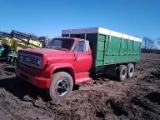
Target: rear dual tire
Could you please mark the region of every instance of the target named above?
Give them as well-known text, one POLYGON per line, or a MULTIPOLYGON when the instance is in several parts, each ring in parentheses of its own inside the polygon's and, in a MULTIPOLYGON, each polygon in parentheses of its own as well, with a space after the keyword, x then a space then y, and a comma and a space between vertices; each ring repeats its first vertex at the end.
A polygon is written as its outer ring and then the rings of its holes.
POLYGON ((124 81, 128 76, 129 78, 133 77, 135 69, 134 70, 134 65, 131 63, 130 62, 127 66, 125 65, 120 65, 118 68, 117 72, 117 76, 120 81, 124 81))
POLYGON ((127 75, 127 67, 124 65, 120 65, 118 68, 118 69, 117 73, 118 71, 117 76, 120 81, 124 81, 126 79, 127 75))
POLYGON ((134 65, 131 63, 130 62, 127 66, 127 75, 129 78, 133 77, 135 69, 134 65))

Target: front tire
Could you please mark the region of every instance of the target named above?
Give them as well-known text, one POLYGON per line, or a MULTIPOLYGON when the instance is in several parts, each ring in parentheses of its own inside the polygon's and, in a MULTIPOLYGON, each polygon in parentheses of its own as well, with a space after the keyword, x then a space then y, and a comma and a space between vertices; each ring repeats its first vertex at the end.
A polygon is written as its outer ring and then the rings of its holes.
POLYGON ((58 72, 54 74, 53 74, 51 78, 51 82, 49 90, 49 94, 51 99, 54 100, 63 99, 67 97, 71 92, 73 88, 73 79, 71 75, 69 73, 65 72, 58 72))

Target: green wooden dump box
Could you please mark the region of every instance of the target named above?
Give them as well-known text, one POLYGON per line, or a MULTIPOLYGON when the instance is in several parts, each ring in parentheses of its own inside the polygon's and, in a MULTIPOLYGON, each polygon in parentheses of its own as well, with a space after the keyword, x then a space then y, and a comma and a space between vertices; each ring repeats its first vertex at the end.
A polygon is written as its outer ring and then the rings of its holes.
POLYGON ((127 62, 138 61, 140 60, 141 44, 142 40, 139 38, 128 35, 121 33, 109 30, 104 28, 96 27, 94 28, 75 29, 67 30, 63 30, 62 32, 62 36, 65 37, 75 37, 84 39, 89 40, 90 45, 92 50, 93 58, 94 62, 93 63, 94 66, 100 66, 112 64, 123 63, 127 62))

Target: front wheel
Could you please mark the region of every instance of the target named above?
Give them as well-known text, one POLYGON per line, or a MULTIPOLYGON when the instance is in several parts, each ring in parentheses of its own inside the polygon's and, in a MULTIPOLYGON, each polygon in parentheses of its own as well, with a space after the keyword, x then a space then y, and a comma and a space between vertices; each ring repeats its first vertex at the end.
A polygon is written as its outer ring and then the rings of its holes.
POLYGON ((73 88, 73 79, 71 75, 69 73, 65 72, 58 72, 54 74, 53 74, 51 78, 51 82, 49 90, 49 94, 51 99, 54 100, 63 99, 67 97, 71 92, 73 88))

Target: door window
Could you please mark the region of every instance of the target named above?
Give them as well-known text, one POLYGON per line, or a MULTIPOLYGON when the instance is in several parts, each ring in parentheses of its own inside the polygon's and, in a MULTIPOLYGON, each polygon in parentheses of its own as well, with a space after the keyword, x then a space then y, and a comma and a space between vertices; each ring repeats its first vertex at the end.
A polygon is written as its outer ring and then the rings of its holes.
POLYGON ((79 41, 75 47, 74 50, 76 52, 84 52, 84 48, 85 44, 84 46, 84 41, 79 41))

